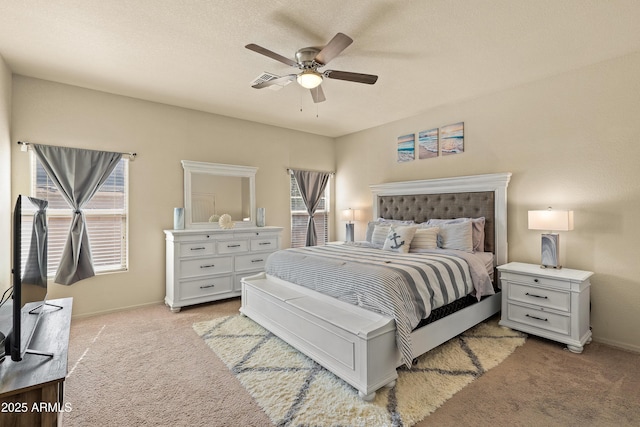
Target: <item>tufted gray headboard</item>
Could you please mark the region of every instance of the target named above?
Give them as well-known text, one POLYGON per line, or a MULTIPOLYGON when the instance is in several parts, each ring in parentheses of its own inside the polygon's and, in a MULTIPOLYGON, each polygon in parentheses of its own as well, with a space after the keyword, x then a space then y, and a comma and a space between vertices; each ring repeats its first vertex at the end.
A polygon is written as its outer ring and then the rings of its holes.
POLYGON ((485 217, 485 250, 495 253, 496 265, 508 263, 507 224, 507 189, 511 176, 510 172, 501 173, 388 183, 369 185, 373 195, 373 218, 381 217, 390 219, 413 220, 420 223, 432 218, 447 219, 461 217, 485 217))
POLYGON ((495 196, 493 190, 483 192, 446 193, 430 194, 400 195, 378 196, 378 216, 386 219, 405 220, 412 220, 419 224, 429 219, 474 218, 485 217, 485 251, 495 253, 495 196))

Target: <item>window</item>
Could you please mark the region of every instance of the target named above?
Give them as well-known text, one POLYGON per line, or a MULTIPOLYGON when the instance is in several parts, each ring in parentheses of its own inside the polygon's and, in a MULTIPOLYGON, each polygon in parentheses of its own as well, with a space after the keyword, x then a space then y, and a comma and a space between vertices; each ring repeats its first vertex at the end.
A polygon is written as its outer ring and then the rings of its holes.
MULTIPOLYGON (((291 247, 304 247, 306 243, 306 236, 308 220, 309 216, 295 179, 293 175, 290 175, 291 215, 291 247)), ((325 245, 328 241, 329 229, 328 225, 329 219, 329 185, 327 185, 317 210, 314 215, 314 221, 316 229, 317 239, 317 245, 325 245)))
MULTIPOLYGON (((96 273, 123 271, 127 269, 128 193, 128 159, 123 157, 100 189, 82 210, 84 214, 90 243, 94 267, 96 273)), ((48 176, 36 156, 32 154, 33 187, 32 194, 37 198, 48 200, 47 218, 48 222, 48 276, 55 276, 68 235, 72 216, 72 210, 48 176)), ((22 227, 23 242, 29 241, 30 231, 22 227)))

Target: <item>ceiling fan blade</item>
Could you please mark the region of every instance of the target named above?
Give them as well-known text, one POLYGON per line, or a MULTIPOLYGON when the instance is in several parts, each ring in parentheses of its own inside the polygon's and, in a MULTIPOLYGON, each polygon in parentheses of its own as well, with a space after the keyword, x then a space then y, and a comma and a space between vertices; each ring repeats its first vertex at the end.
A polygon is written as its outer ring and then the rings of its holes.
POLYGON ((378 76, 374 75, 358 73, 349 72, 333 70, 328 70, 323 73, 324 76, 329 78, 348 81, 369 84, 373 84, 377 82, 378 76))
POLYGON ((250 50, 266 56, 275 60, 294 67, 298 67, 297 62, 276 53, 272 51, 262 47, 255 44, 249 44, 244 47, 250 50))
POLYGON ((321 85, 320 85, 315 88, 309 90, 312 96, 314 103, 324 102, 326 99, 322 88, 321 85))
POLYGON ((342 33, 337 33, 329 42, 316 56, 314 60, 320 64, 325 65, 330 61, 337 56, 354 41, 348 36, 342 33))
POLYGON ((281 84, 294 79, 296 78, 296 74, 291 74, 289 75, 283 76, 278 78, 266 81, 253 85, 251 86, 254 88, 259 89, 277 84, 281 84))

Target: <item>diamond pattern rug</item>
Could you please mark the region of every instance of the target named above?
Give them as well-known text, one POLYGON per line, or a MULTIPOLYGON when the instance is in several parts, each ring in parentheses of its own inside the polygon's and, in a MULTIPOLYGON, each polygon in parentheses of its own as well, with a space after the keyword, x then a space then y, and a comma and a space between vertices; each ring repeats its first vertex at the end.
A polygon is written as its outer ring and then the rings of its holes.
POLYGON ((525 343, 525 334, 499 327, 497 317, 486 321, 419 357, 411 369, 399 368, 396 387, 380 389, 371 403, 360 399, 355 389, 248 318, 236 315, 193 324, 195 331, 227 366, 277 426, 411 426, 423 419, 469 383, 500 363, 519 346, 525 343))

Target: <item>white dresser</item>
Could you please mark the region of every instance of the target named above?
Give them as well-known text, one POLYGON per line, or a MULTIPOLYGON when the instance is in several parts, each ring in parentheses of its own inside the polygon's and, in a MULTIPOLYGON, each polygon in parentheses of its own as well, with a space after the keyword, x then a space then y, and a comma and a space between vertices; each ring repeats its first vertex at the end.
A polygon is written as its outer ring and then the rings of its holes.
POLYGON ((165 302, 173 312, 179 312, 182 307, 241 295, 241 278, 263 271, 267 256, 280 248, 281 227, 244 227, 229 230, 211 229, 165 230, 166 240, 166 293, 165 302))
POLYGON ((500 325, 567 344, 569 350, 576 353, 582 353, 584 344, 591 342, 590 317, 590 279, 592 272, 564 268, 560 269, 544 269, 537 265, 513 262, 498 267, 503 295, 500 325))

